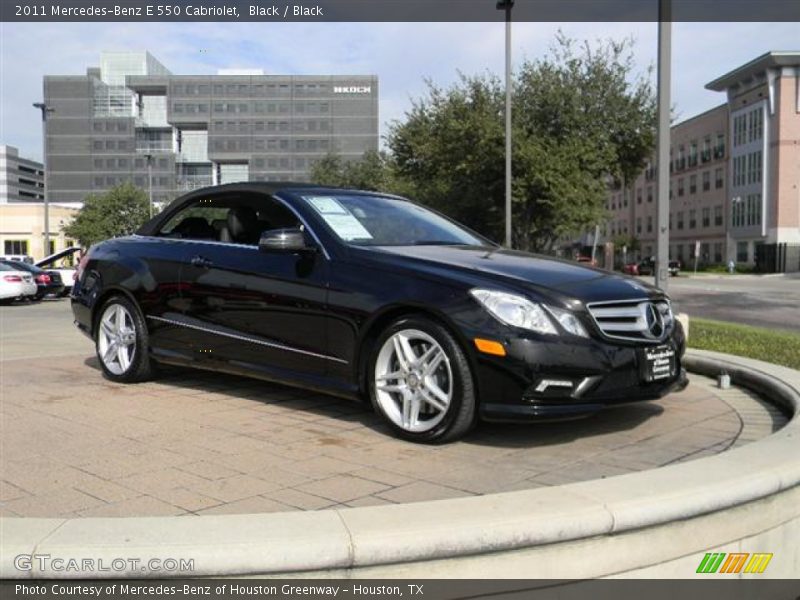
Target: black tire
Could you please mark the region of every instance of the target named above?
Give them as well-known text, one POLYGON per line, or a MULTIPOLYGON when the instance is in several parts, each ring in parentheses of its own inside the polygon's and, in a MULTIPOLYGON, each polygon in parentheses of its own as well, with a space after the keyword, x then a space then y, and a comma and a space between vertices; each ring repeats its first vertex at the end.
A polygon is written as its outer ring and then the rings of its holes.
POLYGON ((367 363, 367 384, 369 397, 374 409, 385 421, 396 436, 416 443, 439 444, 453 441, 462 437, 475 426, 477 401, 473 376, 466 355, 458 343, 445 327, 434 321, 423 316, 404 316, 391 323, 377 339, 371 350, 371 355, 367 363), (431 336, 440 345, 449 361, 452 374, 452 397, 440 423, 428 431, 420 432, 408 431, 395 423, 386 413, 378 400, 375 379, 376 364, 380 350, 389 338, 398 332, 406 329, 419 330, 431 336))
POLYGON ((155 373, 154 365, 149 356, 149 333, 144 319, 137 305, 126 297, 118 294, 108 299, 96 314, 94 332, 95 345, 97 357, 106 378, 112 381, 120 383, 136 383, 146 381, 152 378, 155 373), (102 317, 109 308, 120 304, 130 314, 135 334, 135 345, 130 364, 122 373, 113 373, 106 365, 100 353, 99 344, 100 324, 102 317))

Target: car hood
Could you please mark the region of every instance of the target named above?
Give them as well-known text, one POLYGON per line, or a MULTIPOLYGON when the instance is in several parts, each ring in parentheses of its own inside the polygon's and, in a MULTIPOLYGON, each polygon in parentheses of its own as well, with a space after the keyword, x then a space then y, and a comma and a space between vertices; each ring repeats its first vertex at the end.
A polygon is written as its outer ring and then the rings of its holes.
POLYGON ((559 296, 571 298, 587 303, 663 296, 660 290, 635 278, 583 265, 579 263, 520 251, 471 246, 380 246, 371 249, 393 258, 400 264, 412 261, 416 268, 429 268, 441 276, 441 267, 448 267, 448 271, 456 271, 464 275, 472 275, 471 281, 477 276, 494 281, 504 281, 514 286, 526 288, 539 293, 555 292, 559 296))

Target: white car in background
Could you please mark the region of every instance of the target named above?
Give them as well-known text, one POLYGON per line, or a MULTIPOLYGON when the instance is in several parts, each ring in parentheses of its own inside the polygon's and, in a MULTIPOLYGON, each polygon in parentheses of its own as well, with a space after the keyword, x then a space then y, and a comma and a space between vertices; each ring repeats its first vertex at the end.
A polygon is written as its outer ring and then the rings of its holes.
POLYGON ((0 303, 8 303, 18 299, 32 299, 37 293, 37 285, 32 276, 29 272, 16 270, 11 266, 0 262, 0 303))
POLYGON ((71 247, 51 255, 35 263, 34 265, 49 271, 55 271, 60 274, 64 289, 60 296, 67 296, 71 293, 76 273, 76 269, 62 263, 68 258, 79 252, 81 248, 75 247, 71 247))

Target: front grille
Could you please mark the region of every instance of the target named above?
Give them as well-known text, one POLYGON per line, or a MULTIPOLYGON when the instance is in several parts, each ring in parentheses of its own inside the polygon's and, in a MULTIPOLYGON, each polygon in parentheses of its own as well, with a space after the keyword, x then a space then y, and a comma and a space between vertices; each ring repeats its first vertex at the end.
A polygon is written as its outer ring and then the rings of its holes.
POLYGON ((607 338, 631 341, 638 341, 652 343, 662 342, 667 336, 672 328, 673 318, 671 307, 668 301, 633 300, 591 303, 587 305, 590 314, 601 333, 607 338))

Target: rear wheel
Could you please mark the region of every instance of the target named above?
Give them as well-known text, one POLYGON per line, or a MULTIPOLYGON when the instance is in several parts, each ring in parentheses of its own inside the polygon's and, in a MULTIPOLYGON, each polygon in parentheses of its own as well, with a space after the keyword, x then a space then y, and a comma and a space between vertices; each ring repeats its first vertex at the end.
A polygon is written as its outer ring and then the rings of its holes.
POLYGON ((153 370, 148 353, 148 333, 144 320, 135 304, 124 296, 114 296, 103 305, 96 326, 96 352, 105 376, 113 381, 129 383, 144 381, 152 376, 153 370))
POLYGON ((383 416, 397 435, 408 440, 425 443, 440 443, 455 440, 470 430, 474 424, 476 403, 473 380, 465 355, 451 334, 438 323, 422 317, 406 317, 393 322, 377 341, 369 369, 369 386, 370 398, 377 412, 383 416))

